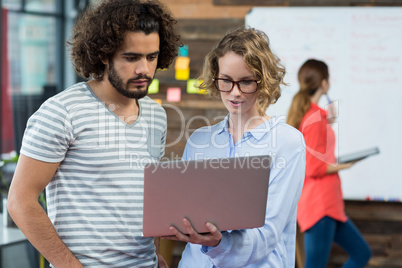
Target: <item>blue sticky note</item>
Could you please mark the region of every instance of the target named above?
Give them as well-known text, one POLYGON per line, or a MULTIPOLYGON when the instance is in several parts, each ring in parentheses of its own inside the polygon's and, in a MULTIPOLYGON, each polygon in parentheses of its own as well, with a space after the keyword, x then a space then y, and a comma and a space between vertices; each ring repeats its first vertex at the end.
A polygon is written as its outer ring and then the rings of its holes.
POLYGON ((181 57, 188 57, 188 45, 184 45, 179 47, 178 56, 181 57))

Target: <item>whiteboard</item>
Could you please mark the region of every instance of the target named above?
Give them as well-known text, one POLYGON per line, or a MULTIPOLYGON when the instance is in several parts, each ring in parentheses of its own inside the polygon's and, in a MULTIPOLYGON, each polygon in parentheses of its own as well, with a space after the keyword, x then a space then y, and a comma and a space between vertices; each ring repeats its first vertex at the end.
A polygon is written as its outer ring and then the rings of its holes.
MULTIPOLYGON (((277 103, 268 108, 267 113, 272 116, 279 116, 285 118, 294 94, 298 91, 297 72, 300 66, 310 57, 325 61, 329 65, 330 79, 329 97, 335 101, 338 109, 338 120, 332 126, 337 136, 336 156, 377 146, 380 150, 380 154, 366 159, 356 164, 351 168, 340 172, 344 198, 362 200, 368 197, 389 200, 397 199, 402 200, 402 49, 402 8, 398 7, 266 7, 262 8, 253 8, 245 18, 246 25, 262 30, 269 36, 272 50, 283 62, 287 70, 285 80, 290 86, 282 88, 282 95, 277 103)), ((326 100, 321 99, 319 105, 325 108, 326 100)))

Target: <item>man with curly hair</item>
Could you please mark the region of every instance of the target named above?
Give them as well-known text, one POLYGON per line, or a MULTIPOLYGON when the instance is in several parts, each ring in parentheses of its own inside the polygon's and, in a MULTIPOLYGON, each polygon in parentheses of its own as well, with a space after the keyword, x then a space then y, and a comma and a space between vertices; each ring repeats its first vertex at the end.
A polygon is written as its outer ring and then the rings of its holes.
POLYGON ((13 179, 9 197, 8 208, 13 219, 29 240, 54 267, 159 267, 166 267, 165 261, 156 252, 153 238, 142 237, 143 175, 143 168, 146 163, 156 161, 163 155, 166 133, 166 114, 162 107, 145 95, 157 69, 167 68, 178 54, 179 37, 174 28, 176 21, 160 2, 149 0, 106 0, 95 8, 88 8, 76 21, 70 45, 73 63, 77 73, 88 80, 72 86, 46 101, 36 113, 29 119, 23 140, 19 162, 13 179), (48 216, 36 200, 46 186, 48 216))

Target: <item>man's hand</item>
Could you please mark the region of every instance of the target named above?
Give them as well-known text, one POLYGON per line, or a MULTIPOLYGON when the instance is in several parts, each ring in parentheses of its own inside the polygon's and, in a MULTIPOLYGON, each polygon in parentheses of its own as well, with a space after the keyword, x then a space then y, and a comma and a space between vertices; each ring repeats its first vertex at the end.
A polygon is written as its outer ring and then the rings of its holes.
POLYGON ((161 238, 164 239, 174 240, 188 242, 205 246, 213 247, 217 246, 220 242, 222 238, 222 234, 221 233, 216 226, 210 223, 207 223, 206 226, 209 232, 210 233, 203 234, 197 233, 192 226, 189 220, 183 218, 183 223, 185 227, 188 234, 184 234, 179 231, 174 227, 169 227, 173 234, 172 236, 166 236, 161 238))

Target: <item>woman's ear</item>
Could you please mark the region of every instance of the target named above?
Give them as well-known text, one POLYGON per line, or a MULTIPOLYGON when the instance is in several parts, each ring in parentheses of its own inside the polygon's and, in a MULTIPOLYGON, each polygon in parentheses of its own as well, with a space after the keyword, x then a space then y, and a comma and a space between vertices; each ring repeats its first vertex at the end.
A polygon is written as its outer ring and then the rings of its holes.
POLYGON ((321 83, 320 88, 324 93, 327 93, 329 88, 329 83, 327 79, 323 79, 321 83))

